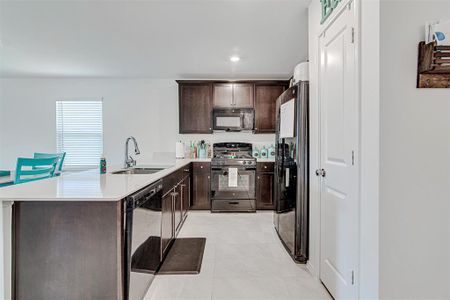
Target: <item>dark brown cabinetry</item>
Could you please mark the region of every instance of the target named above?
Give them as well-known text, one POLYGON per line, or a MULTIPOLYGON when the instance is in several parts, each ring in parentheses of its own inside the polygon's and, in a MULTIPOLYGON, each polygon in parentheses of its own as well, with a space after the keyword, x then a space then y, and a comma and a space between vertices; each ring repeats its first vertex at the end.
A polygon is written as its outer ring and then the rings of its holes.
POLYGON ((233 99, 233 84, 229 83, 217 83, 213 85, 213 106, 216 107, 232 107, 233 99))
POLYGON ((192 195, 192 202, 191 209, 204 210, 211 210, 210 189, 210 183, 211 179, 210 178, 211 174, 210 167, 210 163, 205 163, 193 163, 193 173, 192 186, 193 190, 192 195))
POLYGON ((237 81, 178 80, 179 88, 179 132, 183 134, 186 133, 202 133, 207 134, 212 133, 212 113, 213 107, 218 108, 255 108, 255 133, 275 133, 275 111, 276 99, 289 87, 289 82, 281 80, 237 81))
MULTIPOLYGON (((12 299, 99 299, 123 299, 123 281, 124 249, 123 245, 124 211, 124 201, 93 201, 15 201, 13 205, 12 238, 12 287, 4 287, 12 289, 12 299)), ((0 298, 4 299, 2 289, 0 298)))
POLYGON ((188 176, 181 182, 180 187, 180 191, 182 206, 182 219, 186 216, 188 211, 190 207, 190 198, 191 200, 190 193, 191 189, 190 188, 190 184, 191 180, 190 176, 188 176))
POLYGON ((213 106, 212 101, 212 84, 208 82, 202 83, 183 83, 179 82, 179 133, 212 133, 212 110, 213 106))
POLYGON ((244 108, 253 107, 254 107, 254 85, 251 83, 236 83, 234 84, 233 85, 233 97, 234 107, 244 108))
POLYGON ((256 185, 257 209, 264 210, 271 210, 275 209, 274 196, 274 162, 266 162, 264 163, 257 163, 257 179, 256 185))
POLYGON ((214 107, 223 108, 252 108, 254 100, 254 85, 251 83, 213 83, 213 92, 214 98, 213 103, 214 107))
POLYGON ((173 222, 173 192, 169 191, 162 199, 161 232, 161 241, 163 253, 165 253, 170 243, 174 237, 173 222))
POLYGON ((182 207, 182 199, 180 183, 180 184, 175 187, 173 196, 174 198, 174 226, 175 232, 179 230, 181 225, 183 216, 182 207))
POLYGON ((286 82, 274 82, 266 83, 262 82, 255 84, 255 133, 274 133, 276 124, 276 101, 279 96, 287 89, 288 85, 286 82))
POLYGON ((162 248, 164 253, 171 242, 177 235, 181 227, 189 209, 189 200, 190 188, 189 184, 190 180, 190 167, 186 166, 185 168, 178 170, 163 178, 163 187, 161 236, 162 240, 162 248))

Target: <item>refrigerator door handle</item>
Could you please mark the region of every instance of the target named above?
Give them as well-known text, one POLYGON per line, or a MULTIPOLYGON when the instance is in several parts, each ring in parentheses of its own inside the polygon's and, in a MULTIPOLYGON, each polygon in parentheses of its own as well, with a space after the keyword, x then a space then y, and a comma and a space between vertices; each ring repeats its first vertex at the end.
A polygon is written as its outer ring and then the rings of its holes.
POLYGON ((290 181, 290 170, 291 169, 287 168, 285 170, 286 181, 286 185, 284 186, 289 187, 290 181))

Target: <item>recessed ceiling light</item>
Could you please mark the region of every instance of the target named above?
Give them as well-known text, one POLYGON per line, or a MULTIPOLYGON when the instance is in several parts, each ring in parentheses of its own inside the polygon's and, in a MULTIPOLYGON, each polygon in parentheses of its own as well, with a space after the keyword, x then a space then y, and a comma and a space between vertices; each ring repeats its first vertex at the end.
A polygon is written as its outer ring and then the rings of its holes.
POLYGON ((231 56, 230 59, 231 62, 236 62, 240 61, 240 57, 238 56, 231 56))

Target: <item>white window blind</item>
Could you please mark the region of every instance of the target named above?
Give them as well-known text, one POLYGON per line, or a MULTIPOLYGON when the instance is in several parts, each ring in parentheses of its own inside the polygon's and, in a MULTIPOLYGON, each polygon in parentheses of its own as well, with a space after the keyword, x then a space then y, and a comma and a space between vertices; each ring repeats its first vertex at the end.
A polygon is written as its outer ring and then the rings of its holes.
POLYGON ((102 105, 102 101, 56 101, 56 143, 58 152, 66 152, 66 156, 64 165, 68 168, 88 168, 98 166, 100 157, 103 152, 103 128, 102 105))

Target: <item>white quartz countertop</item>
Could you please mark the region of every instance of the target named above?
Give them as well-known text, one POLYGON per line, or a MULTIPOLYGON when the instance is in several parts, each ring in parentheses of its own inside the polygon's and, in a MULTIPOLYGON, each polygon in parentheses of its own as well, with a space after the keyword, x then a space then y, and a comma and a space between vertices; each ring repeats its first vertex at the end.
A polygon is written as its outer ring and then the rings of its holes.
POLYGON ((98 169, 67 174, 64 174, 58 177, 5 187, 0 188, 0 201, 117 201, 122 199, 154 182, 187 165, 192 162, 209 162, 211 159, 184 159, 177 160, 168 168, 153 174, 111 174, 115 171, 120 170, 120 168, 109 167, 107 174, 99 174, 98 169))

